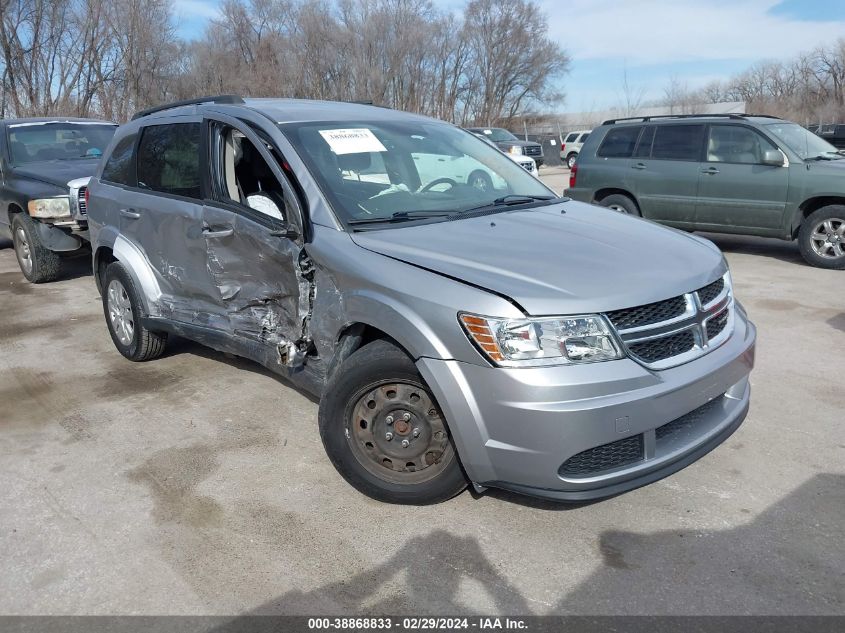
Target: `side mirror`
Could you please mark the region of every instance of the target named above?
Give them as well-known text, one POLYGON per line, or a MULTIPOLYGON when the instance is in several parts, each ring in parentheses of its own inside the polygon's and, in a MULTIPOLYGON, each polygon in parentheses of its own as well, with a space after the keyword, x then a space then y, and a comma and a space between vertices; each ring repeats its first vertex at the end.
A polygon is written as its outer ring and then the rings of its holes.
POLYGON ((782 153, 778 150, 767 150, 763 152, 762 160, 762 164, 766 165, 777 166, 783 166, 785 161, 782 153))

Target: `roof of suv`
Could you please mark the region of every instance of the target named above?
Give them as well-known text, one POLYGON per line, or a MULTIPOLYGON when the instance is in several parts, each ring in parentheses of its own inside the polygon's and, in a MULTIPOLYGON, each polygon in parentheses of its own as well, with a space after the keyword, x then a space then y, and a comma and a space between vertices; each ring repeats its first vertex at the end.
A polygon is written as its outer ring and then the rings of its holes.
POLYGON ((83 118, 55 116, 57 117, 42 117, 14 118, 0 119, 0 125, 16 125, 25 124, 48 123, 58 122, 61 123, 99 123, 109 125, 117 125, 116 123, 106 120, 91 118, 83 118))
POLYGON ((333 121, 357 120, 364 121, 381 120, 407 120, 413 118, 422 121, 434 121, 430 118, 365 103, 324 101, 283 98, 242 98, 231 95, 225 95, 221 97, 205 97, 161 106, 137 113, 132 120, 158 116, 170 116, 176 114, 194 113, 199 108, 212 108, 218 111, 221 106, 229 108, 247 108, 261 113, 278 123, 333 121))
POLYGON ((724 120, 724 119, 762 123, 783 120, 778 117, 770 115, 760 114, 730 113, 725 114, 690 114, 668 115, 659 115, 635 117, 630 117, 606 120, 601 125, 632 124, 641 124, 647 122, 665 122, 669 123, 681 120, 698 119, 707 119, 724 120))

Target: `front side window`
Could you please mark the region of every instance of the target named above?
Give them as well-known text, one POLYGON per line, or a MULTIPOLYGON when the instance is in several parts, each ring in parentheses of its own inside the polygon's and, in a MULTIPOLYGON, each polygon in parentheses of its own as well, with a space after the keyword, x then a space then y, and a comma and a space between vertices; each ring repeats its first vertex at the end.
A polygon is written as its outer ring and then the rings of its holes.
POLYGON ((281 124, 281 129, 304 160, 341 220, 347 222, 378 220, 404 214, 435 217, 463 212, 494 203, 497 199, 510 196, 553 199, 553 193, 500 151, 472 134, 449 125, 433 122, 404 121, 354 122, 337 122, 281 124))
POLYGON ((481 130, 481 133, 495 143, 499 143, 517 140, 519 140, 517 137, 507 130, 502 128, 488 128, 481 130))
POLYGON ((287 220, 288 203, 285 190, 257 146, 241 132, 231 127, 215 124, 215 149, 214 147, 216 197, 226 202, 234 203, 245 208, 250 216, 264 221, 274 226, 287 220))
POLYGON ((611 129, 604 138, 598 150, 597 155, 601 157, 612 158, 628 158, 632 156, 637 140, 642 129, 642 126, 630 126, 628 127, 616 127, 611 129))
POLYGON ((704 125, 663 125, 657 127, 653 141, 651 157, 655 159, 694 161, 700 160, 704 137, 704 125))
POLYGON ((144 127, 138 149, 137 168, 137 183, 138 187, 164 193, 198 199, 201 199, 200 154, 201 123, 179 123, 144 127))
POLYGON ((119 141, 109 157, 103 169, 101 179, 112 183, 124 185, 135 185, 134 178, 133 162, 134 152, 137 136, 133 134, 119 141))
POLYGON ((590 133, 585 133, 580 137, 579 142, 582 143, 582 144, 586 142, 590 135, 590 133))
POLYGON ((777 149, 767 140, 750 128, 734 125, 712 125, 710 129, 707 148, 707 162, 721 162, 745 164, 762 164, 764 151, 777 149))
POLYGON ((804 128, 794 123, 784 122, 780 122, 765 125, 767 131, 785 144, 803 160, 818 158, 823 159, 836 159, 841 158, 836 147, 804 128))
POLYGON ((81 122, 35 122, 12 124, 8 125, 8 138, 10 158, 13 164, 20 165, 43 161, 88 159, 101 157, 112 138, 117 126, 108 124, 81 122))

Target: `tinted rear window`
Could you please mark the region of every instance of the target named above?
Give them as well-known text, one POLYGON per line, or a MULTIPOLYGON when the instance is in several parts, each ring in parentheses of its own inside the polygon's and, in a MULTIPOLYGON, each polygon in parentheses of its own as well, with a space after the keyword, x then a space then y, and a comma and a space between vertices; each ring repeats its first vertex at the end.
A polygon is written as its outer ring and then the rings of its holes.
POLYGON ((574 143, 577 137, 577 133, 571 133, 566 137, 565 142, 566 143, 574 143))
POLYGON ((586 142, 590 134, 591 133, 584 133, 579 140, 579 142, 583 143, 586 142))
POLYGON ((700 160, 704 139, 704 125, 665 125, 657 127, 653 143, 651 157, 655 159, 682 160, 694 161, 700 160))
POLYGON ((652 146, 655 130, 655 126, 647 126, 645 129, 640 139, 636 150, 634 156, 639 157, 647 158, 651 156, 652 146))
POLYGON ((118 142, 104 166, 101 178, 102 180, 118 184, 129 185, 134 185, 133 155, 137 136, 133 134, 118 142))
POLYGON ((613 128, 607 133, 598 150, 597 155, 601 157, 619 157, 624 158, 631 157, 639 135, 643 126, 632 126, 630 127, 623 127, 613 128))
POLYGON ((176 124, 152 126, 144 128, 138 150, 138 186, 156 191, 193 198, 201 199, 200 184, 200 123, 195 123, 176 124))

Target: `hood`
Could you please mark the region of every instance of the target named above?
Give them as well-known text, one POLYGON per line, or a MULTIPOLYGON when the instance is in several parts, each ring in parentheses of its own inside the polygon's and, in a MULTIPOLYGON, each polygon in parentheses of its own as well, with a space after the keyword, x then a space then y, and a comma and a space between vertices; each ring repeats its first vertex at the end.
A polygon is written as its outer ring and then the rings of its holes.
POLYGON ((601 312, 640 305, 669 298, 700 288, 725 273, 722 253, 709 241, 644 220, 599 207, 571 201, 539 208, 511 211, 473 218, 390 229, 352 233, 352 239, 361 247, 489 290, 514 300, 531 316, 601 312))
POLYGON ((67 183, 73 179, 93 176, 99 163, 100 157, 96 158, 61 161, 57 160, 29 163, 13 168, 13 173, 16 177, 34 180, 57 186, 67 190, 67 183))
POLYGON ((538 142, 527 141, 516 139, 518 140, 510 140, 497 142, 498 145, 525 147, 529 147, 540 146, 538 142))

